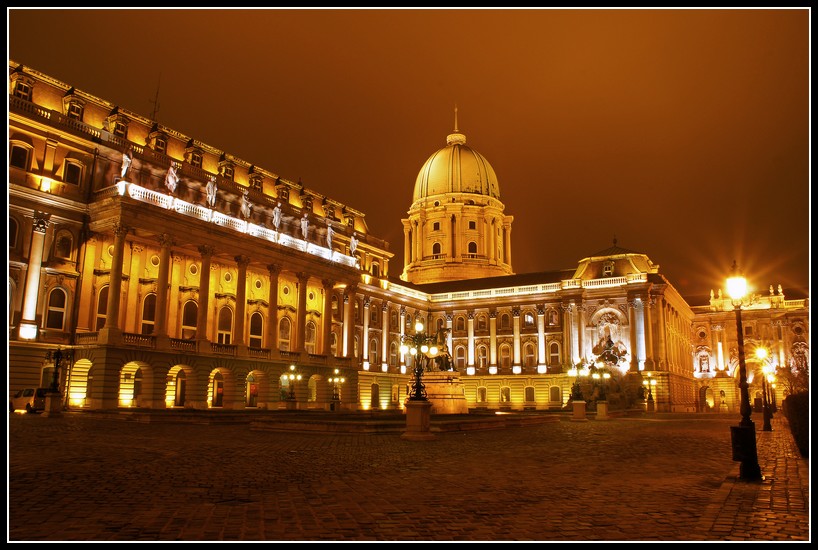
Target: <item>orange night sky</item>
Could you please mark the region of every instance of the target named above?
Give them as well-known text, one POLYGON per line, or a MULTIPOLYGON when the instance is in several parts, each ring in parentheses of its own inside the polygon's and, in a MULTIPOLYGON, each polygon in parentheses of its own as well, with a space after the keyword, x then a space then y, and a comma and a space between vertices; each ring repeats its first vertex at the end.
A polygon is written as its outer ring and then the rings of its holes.
POLYGON ((647 254, 679 291, 693 303, 722 286, 734 258, 758 293, 781 283, 788 298, 808 293, 810 262, 810 67, 809 9, 580 10, 364 9, 248 10, 84 9, 66 10, 9 8, 8 13, 9 58, 132 111, 150 117, 158 88, 158 122, 363 211, 371 232, 388 241, 395 255, 389 274, 399 276, 404 258, 401 219, 407 215, 417 171, 453 130, 455 105, 467 144, 485 156, 496 170, 507 214, 513 215, 512 257, 515 273, 575 268, 579 260, 611 246, 614 235, 621 247, 647 254))

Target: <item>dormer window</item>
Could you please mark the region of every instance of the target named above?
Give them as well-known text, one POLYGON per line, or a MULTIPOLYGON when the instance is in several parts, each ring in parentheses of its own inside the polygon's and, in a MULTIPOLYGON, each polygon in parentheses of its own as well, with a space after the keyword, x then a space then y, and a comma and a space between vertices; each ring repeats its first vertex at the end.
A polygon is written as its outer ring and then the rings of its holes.
POLYGON ((614 267, 614 262, 612 261, 607 261, 603 263, 603 276, 608 277, 609 277, 613 275, 614 267))
POLYGON ((77 101, 73 101, 69 103, 67 109, 67 113, 68 118, 82 121, 83 118, 84 108, 83 104, 77 101))
POLYGON ((187 145, 185 151, 185 160, 190 163, 193 167, 200 168, 202 167, 203 157, 203 153, 201 149, 193 144, 192 138, 187 145))
POLYGON ((127 139, 129 120, 126 116, 119 114, 119 108, 115 107, 108 116, 106 120, 108 130, 113 133, 114 136, 127 139))
POLYGON ((255 173, 250 175, 250 188, 255 191, 262 192, 263 188, 263 175, 255 173))
POLYGON ((313 201, 313 197, 312 197, 308 195, 302 195, 302 204, 307 210, 312 211, 313 201))
POLYGON ((157 135, 154 140, 154 147, 153 147, 155 151, 160 153, 165 154, 167 149, 167 139, 162 135, 157 135))
POLYGON ((166 154, 168 141, 168 138, 166 134, 158 129, 158 125, 155 123, 148 135, 148 143, 155 152, 162 154, 166 154))
POLYGON ((28 101, 32 100, 33 81, 24 77, 18 73, 12 75, 13 81, 13 96, 28 101), (16 75, 17 79, 13 79, 16 75))
POLYGON ((73 87, 71 87, 62 98, 64 111, 68 118, 82 121, 84 110, 84 102, 77 96, 73 87))
POLYGON ((230 164, 223 164, 221 167, 221 173, 222 177, 228 180, 233 181, 235 173, 234 167, 230 164))

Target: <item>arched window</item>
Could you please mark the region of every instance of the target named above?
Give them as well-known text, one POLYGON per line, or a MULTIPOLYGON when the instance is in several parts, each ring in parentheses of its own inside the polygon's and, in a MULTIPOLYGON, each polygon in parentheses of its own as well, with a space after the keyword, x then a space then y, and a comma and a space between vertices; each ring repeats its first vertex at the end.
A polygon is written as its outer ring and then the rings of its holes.
POLYGON ((373 277, 380 277, 380 271, 379 264, 374 262, 371 265, 371 273, 373 277))
POLYGON ((535 325, 535 321, 533 313, 527 311, 524 315, 523 320, 525 329, 526 328, 533 328, 535 325))
POLYGON ((378 339, 374 338, 370 340, 369 347, 369 359, 370 365, 375 365, 379 364, 378 353, 378 339))
POLYGON ((456 320, 456 331, 465 331, 465 318, 461 316, 458 316, 456 320))
POLYGON ((314 355, 316 347, 316 324, 312 321, 308 321, 305 327, 305 339, 304 343, 306 352, 314 355))
POLYGON ((500 348, 500 366, 505 369, 510 368, 511 364, 511 350, 510 346, 504 344, 500 348))
POLYGON ((95 331, 98 331, 104 328, 107 315, 108 287, 107 285, 100 289, 98 295, 96 313, 95 331))
POLYGON ((332 298, 331 303, 331 307, 333 315, 333 317, 337 317, 339 314, 339 301, 337 296, 333 295, 332 298))
POLYGON ((549 402, 562 402, 562 392, 560 386, 551 386, 549 389, 549 402))
POLYGON ((71 234, 66 231, 60 231, 57 236, 54 243, 54 256, 58 258, 66 259, 70 260, 72 255, 73 241, 71 234))
POLYGON ((474 242, 469 242, 467 246, 468 254, 472 255, 476 255, 477 253, 477 244, 474 242))
POLYGON ((466 367, 466 349, 462 346, 458 346, 455 351, 456 351, 455 356, 455 363, 457 369, 462 369, 466 367))
POLYGON ((398 349, 396 342, 391 342, 389 350, 389 364, 392 368, 397 366, 398 349))
POLYGON ((549 366, 554 366, 559 365, 561 361, 560 358, 560 353, 559 344, 555 342, 552 342, 549 347, 549 366))
POLYGON ((436 322, 436 326, 438 331, 442 330, 444 327, 444 319, 442 318, 438 318, 436 322))
POLYGON ((487 389, 484 387, 479 387, 477 390, 477 402, 483 403, 486 402, 487 398, 487 389))
POLYGON ((194 339, 196 336, 197 327, 198 307, 197 302, 190 300, 183 305, 183 311, 181 329, 181 338, 187 340, 194 339))
POLYGON ((525 344, 524 351, 524 367, 532 367, 536 366, 536 355, 535 348, 534 344, 529 342, 525 344))
POLYGON ((398 318, 396 310, 392 310, 390 316, 390 328, 397 330, 399 326, 398 323, 398 318))
POLYGON ((360 320, 360 316, 359 305, 357 298, 354 301, 354 319, 356 323, 360 320))
POLYGON ((224 344, 228 345, 231 344, 232 334, 233 312, 229 307, 225 306, 219 311, 217 327, 217 340, 219 344, 224 344))
POLYGON ((353 355, 355 358, 359 357, 359 340, 357 334, 354 338, 353 345, 353 355))
POLYGON ((9 248, 16 248, 17 243, 19 228, 18 222, 13 218, 9 216, 9 248))
POLYGON ((500 324, 500 328, 503 329, 508 329, 511 327, 510 316, 506 313, 505 313, 501 315, 500 324))
POLYGON ((441 247, 440 243, 434 243, 432 248, 432 252, 433 256, 437 256, 441 254, 441 247))
POLYGON ((64 330, 64 325, 67 299, 66 294, 61 288, 55 288, 49 293, 48 304, 48 309, 46 317, 46 329, 64 330))
POLYGON ((263 344, 263 315, 259 312, 255 312, 250 316, 249 331, 249 347, 261 348, 263 344))
POLYGON ((477 364, 478 368, 486 368, 488 365, 488 351, 486 346, 477 346, 477 364))
POLYGON ((330 349, 332 356, 337 356, 337 336, 335 332, 330 333, 330 349))
POLYGON ((279 323, 279 350, 284 351, 289 351, 290 347, 291 331, 291 320, 287 317, 283 317, 279 323))
POLYGON ((142 313, 141 333, 145 335, 149 335, 153 333, 155 323, 156 307, 156 293, 150 293, 145 298, 143 302, 142 313))
POLYGON ((532 386, 526 386, 524 391, 525 399, 526 402, 535 402, 535 388, 532 386))
POLYGON ((487 320, 485 315, 479 315, 477 318, 477 330, 479 331, 483 331, 487 330, 487 320))

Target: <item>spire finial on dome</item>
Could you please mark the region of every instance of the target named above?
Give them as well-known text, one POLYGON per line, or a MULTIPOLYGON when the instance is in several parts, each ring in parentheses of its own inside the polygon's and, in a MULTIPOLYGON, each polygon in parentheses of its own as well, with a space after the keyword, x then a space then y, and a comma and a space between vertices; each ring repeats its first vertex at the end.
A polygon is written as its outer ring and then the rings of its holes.
POLYGON ((616 235, 614 235, 613 240, 613 246, 616 247, 617 245, 617 240, 616 235))
POLYGON ((447 135, 447 145, 462 145, 466 143, 466 136, 459 132, 458 125, 458 111, 457 104, 455 104, 454 115, 455 113, 454 122, 454 133, 447 135))

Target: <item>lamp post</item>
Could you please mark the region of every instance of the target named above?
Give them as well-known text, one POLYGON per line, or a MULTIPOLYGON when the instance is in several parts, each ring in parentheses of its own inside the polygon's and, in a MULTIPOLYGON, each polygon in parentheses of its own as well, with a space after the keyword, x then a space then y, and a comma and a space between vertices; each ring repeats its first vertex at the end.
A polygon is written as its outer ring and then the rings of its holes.
POLYGON ((419 321, 415 323, 415 335, 404 335, 400 349, 403 354, 409 353, 412 357, 413 361, 412 367, 414 376, 411 393, 406 405, 406 431, 400 436, 404 439, 415 440, 428 440, 435 439, 435 435, 431 433, 430 418, 433 403, 428 400, 422 378, 427 362, 438 355, 437 336, 430 336, 425 332, 423 323, 419 321))
POLYGON ((757 347, 756 352, 757 358, 764 363, 762 367, 762 399, 763 403, 762 407, 763 421, 762 431, 772 431, 771 421, 772 415, 770 400, 770 393, 768 390, 768 377, 771 377, 773 368, 768 362, 768 349, 761 347, 757 347))
POLYGON ((727 280, 727 291, 730 296, 734 307, 736 319, 739 368, 740 405, 741 419, 738 426, 731 426, 731 435, 733 455, 733 461, 741 461, 739 479, 746 481, 756 481, 762 479, 757 453, 755 426, 751 418, 752 409, 750 404, 746 370, 745 352, 742 320, 741 315, 742 302, 747 292, 747 280, 739 273, 735 260, 731 268, 732 274, 727 280))
POLYGON ((50 393, 59 393, 59 371, 64 354, 60 348, 54 351, 46 351, 46 360, 53 360, 54 362, 52 381, 50 388, 50 393))
POLYGON ((340 394, 341 385, 345 382, 345 378, 340 376, 339 377, 340 371, 336 368, 334 371, 334 376, 329 377, 329 382, 333 385, 332 406, 332 410, 337 410, 341 399, 340 394))
POLYGON ((643 384, 647 389, 647 394, 646 409, 649 413, 655 411, 655 404, 653 395, 652 388, 656 386, 657 380, 653 378, 651 372, 646 372, 647 379, 643 379, 643 384))
POLYGON ((302 376, 296 369, 295 365, 290 365, 289 369, 289 373, 286 375, 289 381, 289 390, 287 399, 292 401, 296 401, 295 386, 295 382, 301 380, 302 376))
POLYGON ((436 335, 430 336, 425 332, 423 323, 419 321, 415 325, 415 334, 403 336, 403 342, 400 348, 401 353, 405 354, 408 353, 412 356, 413 362, 412 368, 414 377, 411 391, 409 399, 413 401, 427 401, 425 387, 422 381, 423 373, 429 360, 437 356, 439 352, 436 335))

